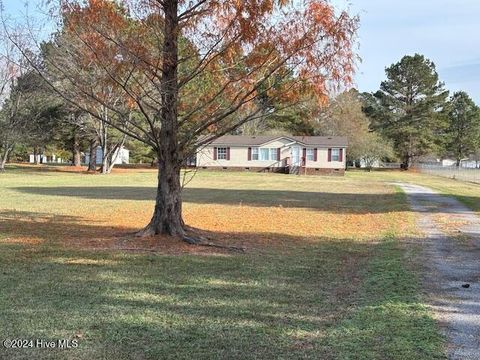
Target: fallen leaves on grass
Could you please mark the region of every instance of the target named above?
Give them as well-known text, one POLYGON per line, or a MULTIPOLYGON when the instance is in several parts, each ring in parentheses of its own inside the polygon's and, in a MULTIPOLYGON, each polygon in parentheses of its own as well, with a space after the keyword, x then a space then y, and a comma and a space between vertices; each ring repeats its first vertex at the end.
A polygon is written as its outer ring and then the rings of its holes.
MULTIPOLYGON (((183 208, 185 222, 219 244, 244 246, 258 251, 266 247, 273 247, 287 249, 293 246, 303 246, 327 239, 338 240, 379 241, 387 231, 407 233, 413 229, 411 213, 397 196, 393 187, 376 182, 366 184, 364 180, 311 177, 297 177, 268 174, 223 174, 214 176, 206 173, 197 176, 191 184, 194 198, 186 197, 183 208), (217 197, 209 198, 210 191, 217 197), (233 185, 238 188, 228 188, 233 185)), ((192 253, 205 254, 227 254, 222 250, 191 246, 177 239, 164 236, 139 239, 131 235, 149 222, 153 208, 153 202, 148 200, 130 200, 113 197, 87 199, 83 197, 53 196, 47 194, 39 194, 11 192, 6 200, 6 205, 19 206, 18 199, 23 200, 24 208, 0 212, 0 232, 9 238, 21 242, 32 238, 65 247, 120 250, 125 248, 141 251, 145 249, 170 254, 192 253)), ((104 190, 108 191, 107 183, 111 183, 112 188, 129 181, 132 177, 137 181, 145 181, 151 178, 151 173, 120 169, 118 176, 100 177, 104 190)), ((76 189, 72 184, 84 186, 91 178, 58 173, 48 177, 45 181, 57 181, 60 194, 63 182, 68 181, 68 188, 76 189)), ((45 179, 39 178, 40 185, 45 179)), ((18 179, 13 184, 19 186, 18 179)))

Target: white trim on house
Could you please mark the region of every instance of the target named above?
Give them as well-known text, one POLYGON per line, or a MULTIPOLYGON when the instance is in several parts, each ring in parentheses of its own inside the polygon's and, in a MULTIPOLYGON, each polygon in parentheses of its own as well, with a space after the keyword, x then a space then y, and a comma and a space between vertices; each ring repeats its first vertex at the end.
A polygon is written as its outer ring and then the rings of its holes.
MULTIPOLYGON (((263 143, 258 146, 265 146, 271 143, 285 139, 285 140, 289 140, 291 143, 288 144, 295 144, 300 142, 296 141, 293 139, 286 136, 280 136, 280 137, 273 139, 269 141, 263 143)), ((286 143, 285 147, 287 145, 286 143)))

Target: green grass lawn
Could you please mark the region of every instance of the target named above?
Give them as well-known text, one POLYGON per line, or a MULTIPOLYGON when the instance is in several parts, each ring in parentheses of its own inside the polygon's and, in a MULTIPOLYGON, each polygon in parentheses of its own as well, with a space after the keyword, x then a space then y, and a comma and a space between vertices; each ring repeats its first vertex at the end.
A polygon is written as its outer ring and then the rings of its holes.
MULTIPOLYGON (((431 188, 445 195, 454 196, 473 210, 480 213, 480 184, 465 182, 438 176, 433 176, 417 173, 398 171, 375 171, 371 177, 373 181, 380 181, 384 182, 393 181, 399 181, 410 182, 431 188)), ((349 178, 354 179, 361 179, 370 177, 370 175, 363 171, 351 171, 349 174, 349 178)))
MULTIPOLYGON (((123 171, 107 176, 45 171, 11 167, 0 179, 0 338, 45 339, 77 339, 80 346, 71 350, 0 349, 1 359, 305 359, 444 359, 444 341, 422 298, 416 257, 417 247, 402 242, 403 237, 415 234, 413 214, 409 210, 404 196, 393 186, 386 184, 395 174, 349 173, 345 178, 309 177, 269 174, 199 172, 184 192, 184 215, 188 223, 206 232, 217 242, 246 246, 245 254, 189 246, 170 239, 137 240, 128 235, 148 222, 153 206, 155 175, 152 171, 123 171), (125 251, 137 245, 152 251, 125 251)), ((424 177, 423 181, 438 181, 424 177)))

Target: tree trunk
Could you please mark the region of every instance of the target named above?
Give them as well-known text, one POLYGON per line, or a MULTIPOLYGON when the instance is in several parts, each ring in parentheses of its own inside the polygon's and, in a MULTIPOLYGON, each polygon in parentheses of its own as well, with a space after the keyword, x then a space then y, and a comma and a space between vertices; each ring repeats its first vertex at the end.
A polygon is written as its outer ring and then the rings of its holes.
POLYGON ((461 159, 458 159, 457 157, 456 163, 456 167, 459 168, 461 164, 461 159))
POLYGON ((0 172, 1 172, 5 171, 6 159, 7 159, 6 157, 2 157, 0 160, 0 172))
POLYGON ((37 147, 34 147, 33 151, 34 155, 34 163, 35 165, 39 165, 39 152, 37 147))
MULTIPOLYGON (((108 156, 104 154, 102 158, 101 173, 104 174, 108 174, 109 172, 109 160, 108 156)), ((104 149, 103 151, 105 151, 104 149)))
POLYGON ((98 142, 96 138, 90 141, 90 155, 89 160, 88 171, 92 171, 95 172, 96 170, 96 162, 97 160, 96 155, 97 151, 96 151, 98 144, 98 142))
POLYGON ((115 146, 110 152, 109 157, 109 162, 108 173, 111 173, 120 154, 120 152, 123 148, 125 144, 126 139, 126 135, 124 135, 120 141, 115 146))
POLYGON ((109 175, 111 173, 115 165, 115 160, 111 159, 110 159, 107 171, 108 171, 109 175))
POLYGON ((77 132, 74 133, 73 142, 72 152, 73 154, 73 165, 76 167, 80 167, 81 165, 81 155, 80 142, 80 138, 77 132))
MULTIPOLYGON (((109 172, 109 162, 108 141, 108 134, 107 130, 108 128, 105 121, 103 120, 102 120, 100 125, 101 127, 100 133, 101 135, 102 159, 101 172, 103 174, 108 174, 109 172)), ((103 119, 105 119, 106 119, 108 110, 104 107, 103 110, 103 119)))
POLYGON ((173 236, 185 237, 184 223, 182 217, 181 183, 180 179, 181 159, 177 139, 178 128, 177 115, 178 87, 177 71, 178 61, 178 48, 177 44, 178 36, 178 0, 166 0, 164 4, 165 23, 163 51, 163 75, 161 80, 162 108, 158 115, 161 121, 160 138, 157 151, 158 161, 158 183, 155 210, 152 218, 149 224, 139 235, 146 235, 165 234, 173 236))
POLYGON ((0 158, 0 171, 4 171, 10 151, 11 151, 12 147, 8 146, 6 146, 4 151, 0 158))
POLYGON ((4 150, 2 155, 0 158, 0 171, 5 171, 5 167, 7 162, 8 162, 11 152, 14 149, 15 145, 14 143, 10 144, 6 143, 4 147, 4 150))
POLYGON ((164 234, 182 237, 185 235, 182 213, 181 187, 180 182, 180 166, 172 166, 172 161, 168 159, 158 161, 158 181, 156 201, 154 212, 151 220, 149 224, 144 230, 139 233, 142 236, 150 236, 158 234, 164 234))
POLYGON ((408 170, 410 166, 410 161, 411 157, 408 153, 407 155, 405 155, 403 164, 403 168, 404 170, 408 170))

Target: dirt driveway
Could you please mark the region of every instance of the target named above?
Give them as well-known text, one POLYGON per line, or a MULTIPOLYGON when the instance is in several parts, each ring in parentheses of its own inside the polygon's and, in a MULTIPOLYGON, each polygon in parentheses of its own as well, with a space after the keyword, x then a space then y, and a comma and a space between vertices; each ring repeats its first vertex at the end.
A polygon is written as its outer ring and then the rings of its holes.
POLYGON ((423 234, 419 241, 424 242, 424 263, 426 270, 425 287, 430 294, 431 304, 441 325, 448 339, 448 355, 450 359, 480 359, 480 218, 457 200, 451 197, 443 196, 426 187, 403 183, 396 183, 407 194, 413 210, 418 214, 418 225, 423 234))

